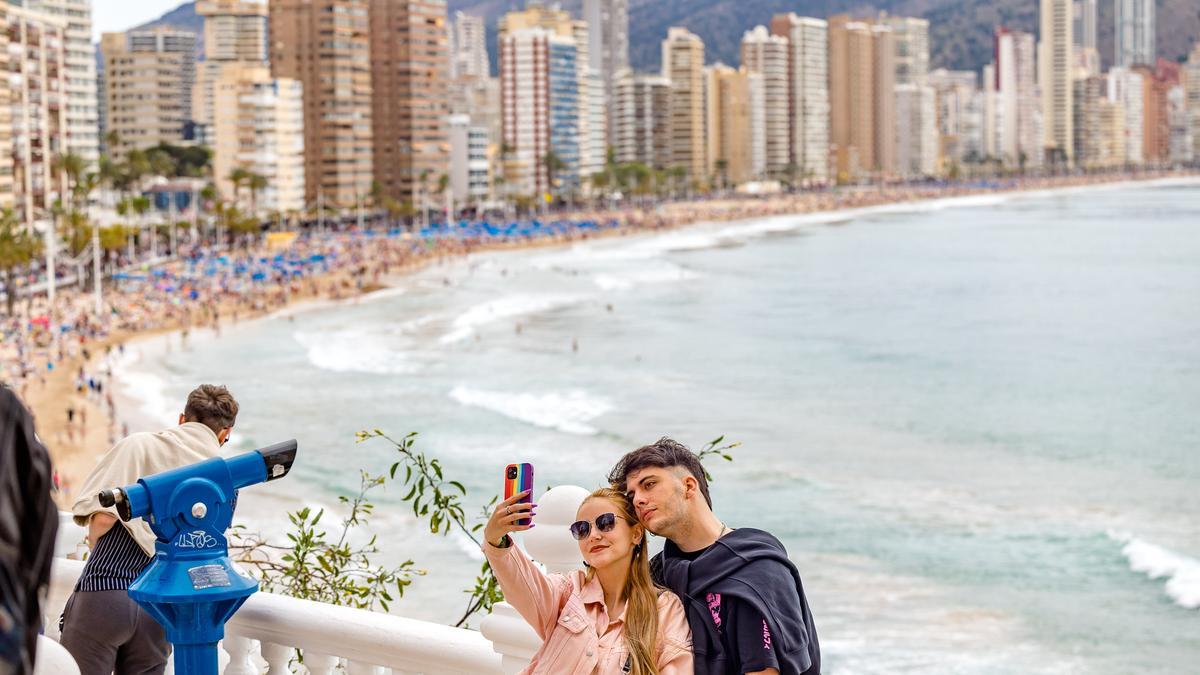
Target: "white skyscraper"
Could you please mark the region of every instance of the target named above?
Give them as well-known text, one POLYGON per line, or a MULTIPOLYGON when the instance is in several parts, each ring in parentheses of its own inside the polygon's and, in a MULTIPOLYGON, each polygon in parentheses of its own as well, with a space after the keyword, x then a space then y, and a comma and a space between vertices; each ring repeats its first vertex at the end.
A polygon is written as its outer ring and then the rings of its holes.
POLYGON ((992 77, 983 85, 994 93, 995 117, 991 124, 995 134, 993 155, 1009 166, 1038 166, 1042 158, 1042 139, 1038 130, 1039 106, 1036 78, 1035 44, 1032 34, 1000 28, 995 31, 993 52, 997 60, 993 64, 992 77))
POLYGON ((1187 106, 1189 117, 1189 123, 1193 145, 1193 159, 1200 158, 1200 39, 1193 48, 1185 65, 1186 79, 1187 106))
POLYGON ((761 74, 763 95, 765 171, 768 175, 781 176, 790 162, 789 42, 785 37, 770 34, 765 26, 758 26, 744 34, 741 45, 741 63, 749 72, 761 74))
POLYGON ((449 45, 451 78, 484 78, 490 75, 490 64, 485 42, 486 34, 484 19, 458 11, 454 13, 453 21, 449 22, 449 45))
MULTIPOLYGON (((583 19, 588 23, 588 67, 599 75, 603 86, 603 100, 610 117, 613 113, 613 89, 616 75, 629 67, 629 35, 628 0, 583 0, 583 19)), ((609 141, 613 138, 610 128, 609 141)))
POLYGON ((1075 44, 1086 49, 1098 49, 1097 38, 1097 0, 1074 0, 1074 7, 1073 11, 1074 17, 1075 44))
POLYGON ((101 141, 99 127, 99 103, 97 91, 96 52, 93 42, 92 29, 92 0, 25 0, 11 3, 25 6, 32 10, 65 19, 66 23, 65 35, 67 146, 68 150, 84 159, 90 164, 98 160, 101 141))
POLYGON ((1155 32, 1156 28, 1155 11, 1155 0, 1114 0, 1115 10, 1115 44, 1114 65, 1127 67, 1138 64, 1155 64, 1156 52, 1155 32))
POLYGON ((787 39, 789 43, 789 81, 791 166, 795 168, 799 176, 822 182, 828 179, 829 168, 830 116, 828 24, 825 20, 788 14, 779 14, 771 19, 771 32, 787 39))

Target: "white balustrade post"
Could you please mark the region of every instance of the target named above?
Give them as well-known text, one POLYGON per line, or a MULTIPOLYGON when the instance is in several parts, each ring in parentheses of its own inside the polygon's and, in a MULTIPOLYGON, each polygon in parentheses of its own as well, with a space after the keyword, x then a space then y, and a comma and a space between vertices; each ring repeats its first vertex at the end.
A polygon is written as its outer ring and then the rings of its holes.
POLYGON ((222 643, 222 648, 229 656, 229 662, 223 672, 224 675, 258 675, 258 670, 251 661, 250 655, 252 643, 250 639, 238 634, 227 631, 222 643))
MULTIPOLYGON (((524 546, 530 557, 543 564, 549 573, 565 574, 582 566, 582 561, 577 543, 569 533, 569 525, 575 521, 577 510, 590 492, 580 487, 567 485, 553 488, 534 500, 538 504, 534 527, 524 533, 524 546)), ((493 643, 493 649, 502 656, 502 669, 508 675, 513 675, 525 667, 541 645, 541 639, 509 603, 498 603, 491 614, 480 622, 480 632, 493 643)))
POLYGON ((383 675, 383 667, 351 661, 346 664, 347 675, 383 675))
POLYGON ((294 649, 289 646, 266 642, 262 642, 260 646, 260 652, 263 658, 268 663, 268 671, 269 675, 290 675, 289 662, 294 649))

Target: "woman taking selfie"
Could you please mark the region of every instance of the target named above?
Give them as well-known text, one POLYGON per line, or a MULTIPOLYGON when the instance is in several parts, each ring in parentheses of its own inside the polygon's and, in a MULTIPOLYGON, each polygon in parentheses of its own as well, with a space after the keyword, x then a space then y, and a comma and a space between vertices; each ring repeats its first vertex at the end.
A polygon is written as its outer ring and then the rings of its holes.
POLYGON ((536 631, 544 643, 522 673, 562 675, 573 674, 691 675, 693 667, 689 630, 683 606, 672 592, 656 587, 651 580, 644 532, 624 494, 610 489, 600 489, 589 495, 577 511, 577 521, 570 526, 587 568, 564 575, 546 575, 512 543, 508 535, 534 526, 517 522, 534 517, 536 505, 519 501, 529 493, 525 491, 499 503, 486 527, 484 550, 507 600, 536 631))

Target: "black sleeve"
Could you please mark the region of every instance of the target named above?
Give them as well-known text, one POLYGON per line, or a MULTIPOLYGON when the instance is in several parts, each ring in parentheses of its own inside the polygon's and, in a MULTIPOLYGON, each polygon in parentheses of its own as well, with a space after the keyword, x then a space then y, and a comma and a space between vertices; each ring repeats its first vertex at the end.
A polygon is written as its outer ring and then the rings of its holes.
POLYGON ((750 605, 735 598, 729 598, 727 610, 723 611, 725 623, 724 641, 731 657, 728 662, 739 673, 755 672, 770 668, 780 669, 779 661, 776 655, 774 642, 766 619, 750 605))

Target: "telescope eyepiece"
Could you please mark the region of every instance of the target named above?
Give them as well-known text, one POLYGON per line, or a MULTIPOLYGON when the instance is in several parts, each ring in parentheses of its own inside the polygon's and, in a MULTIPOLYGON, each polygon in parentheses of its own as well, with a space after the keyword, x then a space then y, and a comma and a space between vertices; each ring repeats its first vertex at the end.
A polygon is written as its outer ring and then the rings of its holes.
POLYGON ((119 516, 123 521, 127 522, 131 520, 132 516, 130 505, 123 489, 119 488, 114 488, 100 492, 97 496, 99 502, 102 506, 107 508, 115 506, 119 516))
POLYGON ((295 460, 297 451, 297 442, 294 438, 293 439, 275 444, 256 450, 262 457, 265 464, 268 482, 284 477, 288 474, 295 460))

